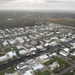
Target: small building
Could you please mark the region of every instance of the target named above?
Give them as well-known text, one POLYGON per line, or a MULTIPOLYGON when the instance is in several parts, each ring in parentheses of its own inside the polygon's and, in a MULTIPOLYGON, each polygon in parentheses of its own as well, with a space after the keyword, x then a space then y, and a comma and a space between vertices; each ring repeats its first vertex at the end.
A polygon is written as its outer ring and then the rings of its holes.
POLYGON ((61 40, 59 41, 66 42, 66 39, 64 38, 62 38, 58 40, 61 40))
POLYGON ((44 63, 48 61, 49 61, 49 57, 45 54, 40 56, 39 57, 40 61, 44 63))
POLYGON ((57 56, 57 53, 52 53, 51 56, 57 56))
POLYGON ((17 45, 16 48, 19 49, 23 48, 23 46, 21 45, 17 45))
POLYGON ((52 46, 54 46, 58 44, 56 41, 53 41, 49 44, 52 46))
POLYGON ((70 49, 68 48, 64 48, 63 50, 68 53, 69 53, 70 49))
POLYGON ((16 58, 17 55, 15 51, 11 51, 6 53, 8 59, 9 58, 13 58, 15 56, 16 58))
POLYGON ((34 48, 30 48, 31 53, 32 51, 36 51, 38 49, 34 48))
POLYGON ((55 36, 55 37, 50 38, 50 40, 57 40, 59 38, 55 36))
POLYGON ((36 62, 36 60, 35 59, 31 59, 27 61, 29 65, 30 64, 35 64, 36 62))
POLYGON ((8 44, 7 40, 6 42, 5 40, 3 43, 3 46, 7 46, 8 44))
POLYGON ((41 45, 35 47, 38 49, 43 49, 43 46, 41 45))
POLYGON ((59 63, 57 61, 53 63, 54 64, 49 65, 50 70, 54 70, 55 68, 60 67, 59 63))
POLYGON ((19 53, 21 55, 23 55, 27 53, 27 51, 25 50, 20 50, 19 53))
POLYGON ((16 39, 19 43, 23 44, 21 43, 24 43, 24 41, 21 37, 17 37, 16 39))
POLYGON ((75 56, 75 52, 74 52, 70 54, 72 55, 70 56, 75 56))
POLYGON ((0 62, 2 62, 8 60, 7 56, 5 55, 0 57, 0 62))
POLYGON ((37 63, 32 66, 32 67, 34 71, 39 70, 37 69, 41 70, 45 67, 41 64, 37 64, 37 63))
POLYGON ((7 41, 12 45, 15 44, 16 41, 13 39, 11 39, 7 41))
POLYGON ((69 54, 68 53, 64 51, 60 51, 59 54, 63 56, 68 56, 69 54))
POLYGON ((49 43, 45 43, 44 46, 46 47, 50 45, 49 43))
POLYGON ((33 75, 32 71, 33 72, 32 70, 29 70, 27 71, 23 74, 21 75, 33 75))

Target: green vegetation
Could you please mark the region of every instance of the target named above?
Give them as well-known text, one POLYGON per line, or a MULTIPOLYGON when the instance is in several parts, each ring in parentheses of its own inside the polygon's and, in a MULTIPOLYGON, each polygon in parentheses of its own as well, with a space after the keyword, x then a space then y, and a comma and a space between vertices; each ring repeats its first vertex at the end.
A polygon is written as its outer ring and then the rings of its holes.
POLYGON ((59 63, 60 67, 58 68, 54 68, 56 69, 52 72, 57 73, 61 71, 69 66, 68 62, 67 64, 63 59, 57 57, 53 57, 53 59, 59 63))
POLYGON ((35 75, 50 75, 49 71, 46 71, 42 72, 39 70, 37 71, 35 71, 35 75))
POLYGON ((13 50, 10 48, 8 48, 4 51, 9 52, 13 50))
POLYGON ((0 53, 0 56, 4 56, 5 54, 0 53))
POLYGON ((57 73, 61 71, 69 66, 69 64, 67 63, 62 59, 58 57, 54 57, 53 55, 52 59, 51 59, 43 64, 47 65, 45 66, 48 66, 54 62, 57 61, 59 63, 60 67, 56 67, 53 71, 55 73, 57 73))
POLYGON ((49 18, 51 19, 47 19, 43 20, 46 21, 56 23, 65 25, 70 26, 75 26, 75 19, 73 18, 49 18))
POLYGON ((4 70, 0 72, 0 75, 5 75, 5 73, 9 73, 7 74, 12 73, 16 72, 15 71, 13 67, 11 67, 9 68, 4 70))
POLYGON ((48 61, 44 63, 46 66, 50 66, 48 65, 52 64, 53 61, 51 60, 48 61))

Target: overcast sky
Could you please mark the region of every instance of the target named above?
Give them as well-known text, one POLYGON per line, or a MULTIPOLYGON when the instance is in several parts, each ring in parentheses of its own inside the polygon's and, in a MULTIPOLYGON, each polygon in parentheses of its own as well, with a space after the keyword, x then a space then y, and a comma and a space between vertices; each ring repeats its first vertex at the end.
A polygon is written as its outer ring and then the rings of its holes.
POLYGON ((40 9, 45 10, 45 9, 48 10, 75 10, 75 0, 0 0, 0 8, 1 10, 10 9, 29 9, 33 10, 31 9, 38 10, 42 10, 40 9))

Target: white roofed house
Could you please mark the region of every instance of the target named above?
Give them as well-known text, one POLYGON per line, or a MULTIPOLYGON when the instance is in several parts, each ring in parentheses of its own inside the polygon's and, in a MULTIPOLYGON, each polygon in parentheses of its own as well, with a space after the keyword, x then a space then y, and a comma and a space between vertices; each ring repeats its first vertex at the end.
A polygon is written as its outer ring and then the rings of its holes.
POLYGON ((68 53, 69 53, 70 49, 68 48, 64 48, 64 51, 68 53))
POLYGON ((21 45, 17 45, 16 48, 19 49, 23 48, 23 46, 21 45))
POLYGON ((33 47, 29 49, 30 54, 32 55, 36 54, 37 49, 34 47, 33 47))
POLYGON ((57 56, 57 53, 53 52, 55 53, 49 54, 50 57, 55 56, 57 56))
POLYGON ((9 45, 6 39, 3 43, 3 46, 8 46, 9 45))
POLYGON ((75 56, 75 52, 74 52, 70 54, 72 55, 70 56, 75 56))
POLYGON ((62 38, 58 40, 62 41, 60 42, 66 42, 66 38, 62 38))
POLYGON ((36 46, 37 49, 43 49, 43 46, 41 45, 36 46))
POLYGON ((32 51, 36 51, 36 48, 33 47, 29 49, 32 51))
POLYGON ((44 46, 47 47, 51 45, 49 43, 45 43, 44 46))
POLYGON ((19 53, 20 55, 24 55, 28 53, 28 51, 24 50, 20 50, 19 53))
POLYGON ((0 56, 0 62, 2 62, 8 60, 7 56, 5 54, 4 56, 0 56))
POLYGON ((35 59, 31 59, 27 61, 33 70, 35 71, 39 69, 40 70, 44 68, 44 66, 40 63, 35 60, 35 59))
POLYGON ((51 38, 49 39, 51 40, 57 40, 59 38, 56 36, 51 38))
POLYGON ((49 65, 50 70, 54 70, 55 68, 60 67, 59 63, 57 61, 53 63, 54 64, 49 65))
POLYGON ((32 67, 34 71, 39 70, 37 69, 41 70, 45 67, 43 65, 39 63, 38 65, 37 63, 32 66, 32 67))
POLYGON ((49 43, 51 44, 49 45, 54 46, 58 44, 56 41, 53 41, 49 43))
POLYGON ((21 43, 25 43, 24 42, 23 38, 19 37, 17 37, 16 39, 19 43, 23 44, 21 43))
POLYGON ((16 43, 16 40, 15 39, 11 39, 7 41, 12 45, 16 43))
POLYGON ((0 39, 4 38, 3 37, 0 33, 0 39))
POLYGON ((32 71, 33 72, 32 70, 29 70, 27 71, 23 74, 21 75, 33 75, 32 71))
POLYGON ((48 61, 49 61, 49 57, 45 54, 40 56, 39 55, 39 60, 43 63, 44 63, 48 61))
POLYGON ((30 52, 35 52, 37 49, 33 47, 31 49, 30 47, 30 52))
POLYGON ((17 71, 18 69, 20 73, 22 75, 33 75, 33 70, 28 66, 30 65, 25 65, 25 63, 23 62, 21 63, 16 66, 17 67, 17 71))
POLYGON ((7 34, 3 34, 3 36, 6 38, 11 36, 7 34))
POLYGON ((68 53, 64 51, 60 51, 59 54, 66 57, 66 56, 70 55, 68 53))
POLYGON ((12 60, 14 56, 15 58, 17 55, 15 51, 11 51, 6 53, 7 58, 11 59, 12 57, 12 60))

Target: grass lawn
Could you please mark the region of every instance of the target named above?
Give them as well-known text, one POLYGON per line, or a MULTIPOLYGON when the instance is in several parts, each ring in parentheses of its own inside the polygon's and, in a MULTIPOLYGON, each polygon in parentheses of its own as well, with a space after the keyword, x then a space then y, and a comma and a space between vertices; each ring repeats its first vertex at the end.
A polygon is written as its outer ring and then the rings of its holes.
POLYGON ((54 60, 50 60, 44 63, 47 67, 48 66, 53 63, 54 60))
POLYGON ((12 73, 16 72, 15 71, 13 67, 6 69, 2 71, 0 71, 0 75, 5 75, 5 73, 9 73, 7 74, 12 73))
POLYGON ((46 71, 42 72, 39 70, 35 72, 35 75, 50 75, 49 71, 46 71))
POLYGON ((53 59, 59 63, 60 67, 59 68, 55 68, 54 73, 57 73, 70 66, 68 65, 70 64, 66 63, 63 59, 57 57, 53 57, 53 59))
POLYGON ((8 48, 4 51, 9 52, 13 50, 10 48, 8 48))
POLYGON ((69 66, 69 64, 65 62, 62 58, 56 57, 51 57, 53 58, 48 61, 44 63, 47 67, 51 64, 56 61, 59 63, 60 67, 55 68, 53 71, 55 73, 57 73, 61 71, 69 66))
POLYGON ((4 56, 6 54, 1 54, 0 52, 0 56, 4 56))
POLYGON ((63 66, 63 65, 67 67, 70 65, 63 60, 63 59, 56 57, 54 58, 56 62, 57 60, 61 67, 63 66))

